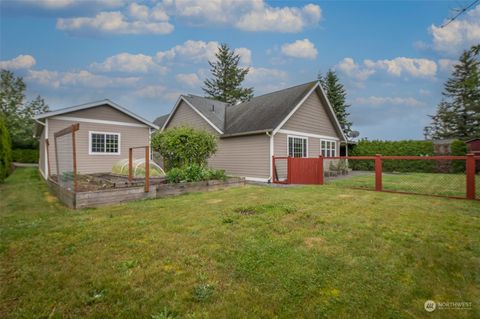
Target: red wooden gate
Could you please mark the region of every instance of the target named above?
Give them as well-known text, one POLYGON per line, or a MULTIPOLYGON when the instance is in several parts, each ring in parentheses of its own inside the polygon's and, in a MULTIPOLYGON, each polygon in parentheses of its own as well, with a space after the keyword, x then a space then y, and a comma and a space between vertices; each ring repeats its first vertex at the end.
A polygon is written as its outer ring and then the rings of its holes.
POLYGON ((323 158, 300 158, 290 157, 286 158, 287 160, 287 179, 284 181, 279 181, 277 174, 276 159, 286 159, 273 157, 273 169, 274 175, 273 182, 276 183, 299 184, 323 184, 323 158))

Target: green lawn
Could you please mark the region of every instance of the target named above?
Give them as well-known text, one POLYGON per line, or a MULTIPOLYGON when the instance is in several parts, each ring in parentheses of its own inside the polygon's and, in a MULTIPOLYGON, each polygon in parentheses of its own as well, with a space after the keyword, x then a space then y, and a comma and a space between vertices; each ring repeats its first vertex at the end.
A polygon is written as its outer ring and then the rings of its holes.
MULTIPOLYGON (((383 173, 382 178, 383 189, 393 191, 411 192, 423 194, 466 197, 466 178, 465 174, 452 174, 430 173, 383 173)), ((340 186, 363 188, 371 189, 375 189, 375 176, 374 172, 366 172, 362 175, 348 177, 348 176, 328 181, 328 183, 340 186)), ((480 199, 480 176, 476 175, 476 193, 480 199)))
POLYGON ((19 169, 0 188, 0 318, 327 318, 480 318, 480 202, 364 191, 328 186, 279 188, 254 186, 117 205, 104 208, 75 211, 66 209, 50 195, 34 169, 19 169), (422 308, 427 299, 438 301, 472 301, 472 310, 436 310, 431 315, 422 308))

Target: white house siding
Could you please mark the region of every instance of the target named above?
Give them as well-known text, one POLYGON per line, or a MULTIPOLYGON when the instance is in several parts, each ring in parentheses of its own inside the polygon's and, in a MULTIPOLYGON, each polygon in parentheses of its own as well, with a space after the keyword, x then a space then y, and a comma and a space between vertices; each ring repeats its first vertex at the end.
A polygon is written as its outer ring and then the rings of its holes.
POLYGON ((43 129, 39 139, 39 169, 41 173, 44 177, 46 176, 45 167, 46 160, 45 157, 45 129, 43 129))
POLYGON ((264 179, 268 179, 270 174, 270 164, 269 137, 264 134, 226 138, 220 140, 218 132, 188 105, 182 101, 165 129, 182 126, 188 126, 197 129, 205 130, 216 135, 218 144, 217 153, 208 160, 208 166, 218 169, 224 169, 228 175, 235 176, 259 178, 264 179))
MULTIPOLYGON (((79 174, 106 172, 110 172, 114 164, 121 159, 128 159, 128 151, 129 147, 145 146, 149 144, 149 127, 142 127, 81 122, 61 120, 50 118, 48 121, 48 129, 50 145, 49 149, 50 163, 52 171, 51 174, 56 174, 54 133, 59 131, 75 123, 79 123, 80 127, 76 134, 77 170, 79 174), (116 133, 120 133, 120 155, 89 155, 89 131, 116 133)), ((71 154, 70 150, 65 151, 59 148, 59 158, 68 160, 71 154)), ((144 150, 136 150, 134 153, 134 158, 144 158, 144 150)), ((71 113, 63 115, 71 117, 71 113)))

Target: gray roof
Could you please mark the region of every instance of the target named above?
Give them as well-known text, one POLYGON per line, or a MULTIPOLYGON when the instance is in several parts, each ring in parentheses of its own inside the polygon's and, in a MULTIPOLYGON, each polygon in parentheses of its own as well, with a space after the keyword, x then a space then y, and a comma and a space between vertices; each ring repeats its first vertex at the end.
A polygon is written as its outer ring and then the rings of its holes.
POLYGON ((232 106, 227 106, 226 122, 226 126, 223 133, 227 135, 249 132, 262 131, 267 131, 275 129, 305 96, 318 82, 314 81, 256 97, 247 102, 232 106))
POLYGON ((152 122, 160 128, 162 128, 167 119, 168 119, 169 115, 170 114, 166 114, 161 116, 160 116, 156 118, 156 119, 152 122))
MULTIPOLYGON (((319 82, 314 81, 262 95, 253 98, 249 101, 234 105, 230 105, 226 103, 208 98, 192 95, 182 95, 183 98, 194 107, 219 129, 223 132, 223 137, 245 134, 251 134, 268 131, 273 131, 291 112, 306 95, 319 82)), ((154 123, 161 127, 167 119, 169 115, 165 115, 156 119, 154 123)), ((331 115, 332 122, 336 119, 331 115)), ((338 134, 342 135, 341 130, 338 134)))

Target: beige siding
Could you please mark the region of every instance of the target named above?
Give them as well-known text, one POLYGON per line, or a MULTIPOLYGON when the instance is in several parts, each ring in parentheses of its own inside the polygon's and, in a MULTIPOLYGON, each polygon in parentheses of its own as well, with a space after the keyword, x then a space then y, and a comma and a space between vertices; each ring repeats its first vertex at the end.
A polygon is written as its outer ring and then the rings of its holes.
POLYGON ((182 126, 188 126, 196 129, 205 130, 214 133, 218 132, 209 124, 195 111, 187 104, 183 100, 178 106, 173 116, 168 123, 167 128, 170 128, 182 126))
MULTIPOLYGON (((76 132, 77 162, 77 169, 80 174, 104 172, 110 172, 114 164, 121 159, 128 159, 128 148, 131 147, 148 145, 149 141, 149 128, 103 124, 80 122, 80 129, 76 132), (89 131, 120 133, 120 155, 89 155, 89 131)), ((70 121, 49 119, 48 136, 50 143, 49 153, 51 161, 52 174, 56 174, 55 148, 54 137, 54 133, 70 125, 76 123, 70 121)), ((61 150, 59 146, 59 158, 68 160, 70 155, 70 150, 61 150)), ((134 158, 144 158, 144 150, 136 150, 134 153, 134 158)))
POLYGON ((107 105, 95 107, 59 115, 61 116, 76 117, 90 119, 102 120, 122 122, 132 123, 143 124, 143 123, 112 107, 107 105))
POLYGON ((322 103, 317 93, 314 91, 300 107, 284 125, 282 129, 314 134, 340 138, 339 137, 327 112, 327 106, 322 103))
POLYGON ((45 161, 46 163, 45 154, 45 127, 42 131, 42 132, 39 139, 39 170, 41 171, 42 175, 45 175, 45 161))
POLYGON ((268 179, 270 176, 270 140, 268 136, 264 134, 256 135, 235 137, 224 139, 219 139, 218 144, 218 151, 213 157, 209 159, 209 166, 219 169, 224 169, 228 175, 235 176, 261 178, 268 179))

